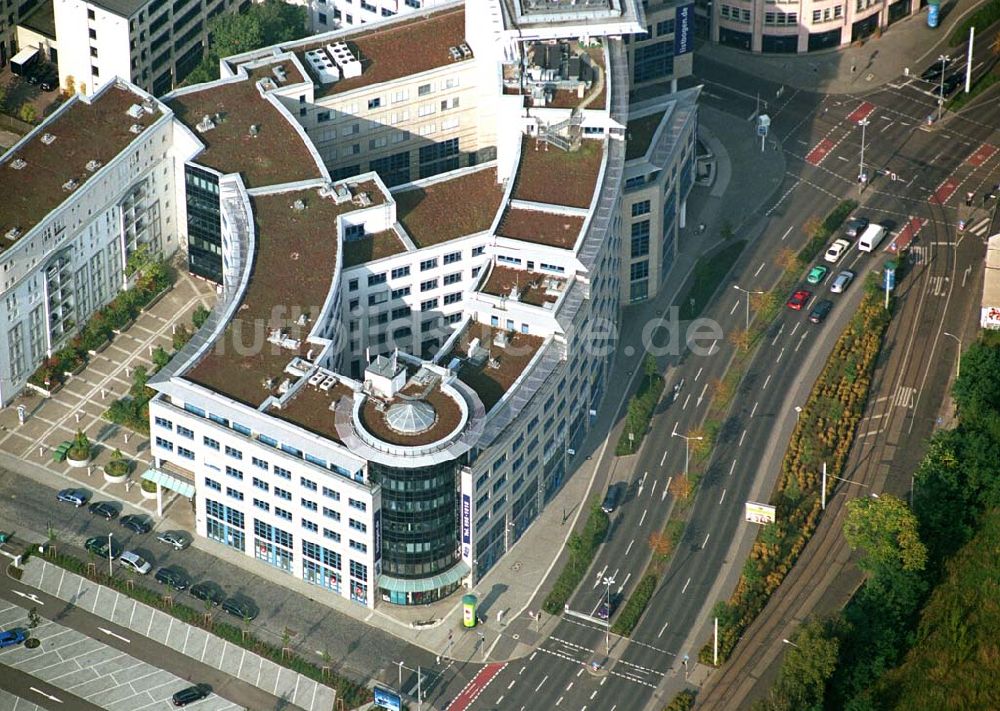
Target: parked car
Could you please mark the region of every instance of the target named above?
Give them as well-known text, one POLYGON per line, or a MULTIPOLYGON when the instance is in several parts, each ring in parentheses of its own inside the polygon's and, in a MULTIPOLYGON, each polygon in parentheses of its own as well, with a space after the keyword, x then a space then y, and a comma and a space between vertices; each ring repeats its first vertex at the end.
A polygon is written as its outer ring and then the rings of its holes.
POLYGON ((190 579, 184 572, 174 567, 164 567, 159 569, 155 575, 155 580, 176 590, 182 591, 188 588, 190 584, 190 579))
POLYGON ((809 315, 809 321, 815 324, 818 324, 823 322, 830 312, 833 306, 833 301, 825 299, 818 302, 809 315))
POLYGON ((175 707, 182 707, 203 699, 209 696, 211 692, 211 687, 206 684, 199 684, 177 691, 172 697, 172 702, 175 707))
POLYGON ((223 610, 239 618, 252 620, 256 618, 259 612, 255 605, 248 599, 241 597, 230 597, 223 601, 221 606, 223 610))
POLYGON ((847 220, 845 228, 845 236, 852 238, 856 238, 861 234, 862 234, 869 223, 869 219, 862 217, 854 217, 847 220))
POLYGON ((1 632, 0 633, 0 648, 4 648, 17 645, 25 641, 28 636, 28 631, 23 628, 13 628, 13 629, 1 632))
POLYGON ((88 510, 92 514, 103 517, 105 519, 110 521, 119 515, 119 512, 116 506, 109 502, 103 501, 105 502, 96 502, 90 505, 88 510))
POLYGON ((849 270, 843 270, 836 276, 831 285, 830 289, 831 293, 843 293, 853 280, 855 275, 853 271, 849 270))
MULTIPOLYGON (((97 536, 86 539, 85 548, 89 551, 102 558, 108 557, 109 539, 107 536, 97 536)), ((112 538, 110 544, 110 557, 117 558, 123 553, 123 546, 112 538)))
POLYGON ((203 601, 209 601, 214 606, 219 606, 225 598, 225 592, 219 585, 211 581, 202 581, 190 587, 189 592, 193 597, 203 601))
POLYGON ((812 291, 801 289, 795 291, 789 299, 786 304, 791 309, 797 311, 801 311, 804 306, 812 296, 812 291))
POLYGON ((145 534, 152 530, 152 524, 142 515, 130 514, 121 518, 120 525, 138 534, 145 534))
POLYGON ((124 566, 139 574, 144 575, 151 571, 152 565, 140 555, 133 551, 125 551, 119 558, 119 562, 124 566))
POLYGON ((826 277, 829 272, 829 268, 822 265, 816 265, 809 270, 806 281, 810 284, 820 284, 826 277))
POLYGON ((176 550, 182 550, 191 544, 189 538, 184 534, 178 531, 164 531, 157 536, 157 540, 171 546, 176 550))
POLYGON ((58 492, 57 497, 58 501, 70 503, 78 508, 86 504, 90 497, 89 493, 83 489, 71 488, 67 488, 58 492))
POLYGON ((824 260, 831 263, 835 263, 839 261, 843 255, 850 247, 850 243, 846 240, 842 239, 838 239, 829 247, 824 256, 824 260))

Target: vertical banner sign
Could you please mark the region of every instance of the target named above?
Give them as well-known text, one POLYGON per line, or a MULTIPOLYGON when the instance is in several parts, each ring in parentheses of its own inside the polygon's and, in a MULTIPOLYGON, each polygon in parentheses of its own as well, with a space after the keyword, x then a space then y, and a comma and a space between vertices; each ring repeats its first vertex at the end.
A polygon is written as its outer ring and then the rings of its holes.
POLYGON ((375 548, 374 555, 374 561, 377 563, 381 558, 382 537, 381 522, 381 510, 379 509, 374 511, 373 515, 374 537, 374 544, 375 548))
POLYGON ((461 525, 462 529, 463 558, 467 558, 472 554, 469 549, 471 542, 471 496, 463 493, 462 498, 461 525))
POLYGON ((680 56, 689 53, 693 51, 694 29, 694 4, 689 4, 676 7, 675 19, 674 56, 680 56))
POLYGON ((940 7, 940 0, 929 0, 928 5, 927 25, 931 28, 935 28, 939 25, 940 7))

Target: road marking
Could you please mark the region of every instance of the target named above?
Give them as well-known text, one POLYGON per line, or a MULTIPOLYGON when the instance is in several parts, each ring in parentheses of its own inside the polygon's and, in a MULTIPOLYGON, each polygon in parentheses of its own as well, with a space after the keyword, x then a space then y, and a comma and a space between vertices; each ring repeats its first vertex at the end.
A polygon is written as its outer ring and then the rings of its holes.
POLYGON ((499 706, 503 699, 505 695, 501 694, 497 701, 497 705, 499 706))
POLYGON ((782 358, 785 351, 785 347, 782 347, 782 348, 779 354, 776 359, 776 363, 780 363, 781 359, 782 358))
POLYGON ((794 326, 790 334, 790 336, 794 336, 798 329, 801 325, 801 323, 797 322, 794 326))
POLYGON ((726 494, 726 489, 724 489, 720 498, 719 502, 720 506, 723 502, 726 494))
POLYGON ((560 696, 555 703, 556 706, 560 705, 564 697, 562 696, 560 696))
POLYGON ((783 332, 784 328, 784 324, 782 324, 779 330, 779 331, 774 338, 771 343, 772 346, 776 345, 777 340, 778 340, 783 332))
POLYGON ((794 225, 790 226, 782 236, 780 241, 784 241, 788 236, 794 227, 794 225))
POLYGON ((648 509, 644 509, 638 525, 641 527, 644 521, 647 514, 648 509))
POLYGON ((625 555, 627 556, 629 553, 634 543, 634 537, 630 542, 626 550, 625 555))
POLYGON ((655 489, 658 482, 658 480, 654 478, 650 493, 652 499, 653 494, 655 493, 655 489))
POLYGON ((534 651, 529 658, 529 661, 532 661, 535 657, 537 655, 537 651, 534 651))
POLYGON ((672 480, 672 476, 667 478, 668 479, 661 495, 661 502, 664 501, 669 491, 669 487, 672 480))
POLYGON ((760 403, 755 401, 755 403, 750 414, 750 418, 753 418, 754 415, 759 404, 760 403))
POLYGON ((33 686, 32 685, 29 689, 47 698, 52 701, 59 703, 63 703, 62 700, 57 697, 47 693, 33 686))
POLYGON ((747 431, 745 428, 741 434, 739 441, 738 446, 742 446, 747 431))
POLYGON ((549 677, 545 675, 539 684, 535 687, 535 692, 538 692, 542 687, 549 677))
POLYGON ((738 299, 734 304, 732 308, 731 307, 730 315, 732 315, 739 306, 740 302, 738 299))
POLYGON ((694 380, 697 381, 702 373, 704 367, 700 367, 694 377, 694 380))
POLYGON ((706 546, 710 536, 710 533, 707 533, 702 545, 701 547, 703 550, 706 546))
POLYGON ((838 160, 845 161, 843 162, 848 162, 848 158, 841 156, 837 156, 838 160))
POLYGON ((667 451, 665 450, 661 458, 660 467, 664 466, 666 455, 667 457, 667 451))
POLYGON ((124 637, 112 631, 102 627, 98 627, 98 629, 106 634, 116 638, 126 643, 130 643, 130 639, 124 637))
POLYGON ((590 696, 590 700, 593 700, 596 695, 598 692, 598 690, 594 690, 590 696))
POLYGON ((903 407, 908 409, 913 407, 914 401, 914 396, 916 392, 916 388, 907 386, 899 386, 893 400, 892 404, 899 407, 903 407))
POLYGON ((765 262, 762 262, 755 272, 753 277, 757 277, 761 271, 762 271, 765 266, 765 262))
POLYGON ((45 603, 36 597, 34 593, 24 593, 20 591, 16 590, 12 590, 13 593, 23 598, 28 599, 37 604, 44 605, 45 603))
POLYGON ((689 393, 686 398, 682 407, 682 410, 686 409, 686 407, 690 399, 691 395, 690 393, 689 393))
POLYGON ((661 628, 656 638, 660 638, 668 626, 669 622, 665 622, 661 628))
POLYGON ((691 581, 691 578, 689 577, 686 582, 682 589, 682 593, 683 595, 686 591, 691 581))
MULTIPOLYGON (((573 681, 570 681, 567 686, 565 690, 565 691, 569 691, 573 687, 574 683, 573 681)), ((581 668, 580 672, 582 673, 583 670, 581 668)))
POLYGON ((607 567, 607 563, 602 570, 598 573, 593 587, 596 588, 606 571, 608 566, 607 567))
POLYGON ((607 680, 608 677, 604 676, 606 677, 602 677, 601 682, 600 680, 599 686, 603 686, 607 680))
POLYGON ((766 388, 769 383, 771 378, 771 374, 768 374, 768 375, 762 387, 762 390, 766 388))
POLYGON ((965 269, 965 270, 963 274, 962 283, 962 285, 963 289, 966 285, 967 278, 968 278, 971 272, 972 267, 970 266, 965 269))
POLYGON ((507 690, 509 690, 515 685, 516 681, 517 680, 511 680, 510 684, 508 685, 507 690))
POLYGON ((629 572, 623 582, 619 587, 616 593, 620 595, 631 576, 632 572, 629 572))
POLYGON ((526 666, 522 666, 519 670, 518 674, 519 676, 522 675, 526 668, 526 666))

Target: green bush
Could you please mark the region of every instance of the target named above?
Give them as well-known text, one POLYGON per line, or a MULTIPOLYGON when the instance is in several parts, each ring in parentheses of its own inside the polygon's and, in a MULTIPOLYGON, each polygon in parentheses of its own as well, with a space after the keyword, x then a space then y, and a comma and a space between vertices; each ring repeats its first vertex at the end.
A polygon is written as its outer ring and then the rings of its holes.
POLYGON ((205 307, 203 305, 199 304, 192 314, 192 323, 195 329, 199 329, 203 325, 210 315, 210 311, 205 307))
POLYGON ((688 711, 693 708, 696 697, 696 693, 691 690, 681 690, 664 709, 664 711, 688 711))
POLYGON ((644 377, 638 391, 630 400, 626 416, 626 424, 616 446, 616 455, 627 455, 636 452, 648 430, 651 419, 664 389, 664 379, 657 374, 650 377, 644 377), (634 440, 629 438, 630 434, 634 435, 634 440))
POLYGON ((994 0, 984 5, 956 26, 949 38, 949 43, 952 47, 960 45, 968 39, 970 28, 975 27, 983 30, 1000 20, 1000 0, 994 0))
POLYGON ((655 575, 646 573, 631 594, 626 604, 612 626, 612 631, 616 634, 623 636, 629 636, 639 621, 655 591, 658 581, 655 575))
POLYGON ((568 543, 569 559, 557 578, 553 588, 546 597, 542 608, 554 615, 562 614, 566 604, 585 574, 597 550, 605 538, 609 525, 609 517, 600 508, 598 501, 593 501, 583 532, 579 534, 571 534, 568 543))

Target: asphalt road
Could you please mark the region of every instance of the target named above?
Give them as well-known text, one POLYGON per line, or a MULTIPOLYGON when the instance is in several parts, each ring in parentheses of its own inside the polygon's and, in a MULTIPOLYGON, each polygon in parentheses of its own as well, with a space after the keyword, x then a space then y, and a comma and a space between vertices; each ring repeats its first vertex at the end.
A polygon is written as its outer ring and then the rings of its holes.
MULTIPOLYGON (((887 349, 910 351, 907 371, 926 368, 916 384, 900 382, 889 398, 890 406, 920 413, 939 404, 942 391, 925 388, 951 290, 963 280, 954 255, 955 203, 967 190, 980 193, 997 180, 991 165, 970 166, 967 159, 985 141, 995 139, 995 108, 968 115, 929 132, 919 128, 936 103, 917 79, 855 98, 833 98, 789 90, 767 109, 772 118, 772 134, 791 165, 777 203, 760 207, 759 218, 767 221, 766 235, 736 269, 736 282, 745 288, 765 289, 776 279, 775 251, 804 243, 802 226, 810 216, 822 216, 842 197, 856 197, 862 137, 856 121, 868 114, 864 164, 874 179, 863 191, 861 214, 899 229, 913 216, 926 221, 917 239, 915 273, 900 289, 901 297, 924 302, 925 307, 900 313, 887 349), (945 184, 952 192, 939 207, 927 199, 945 184), (898 175, 896 182, 878 174, 880 170, 898 175)), ((566 615, 539 649, 540 659, 506 665, 472 704, 471 708, 641 708, 667 676, 666 688, 683 686, 683 655, 694 659, 707 637, 708 609, 727 593, 716 588, 720 581, 734 583, 741 558, 732 559, 730 542, 743 530, 742 509, 757 470, 776 469, 794 421, 792 394, 806 394, 861 292, 857 281, 848 294, 838 298, 830 321, 818 328, 805 322, 805 313, 783 312, 758 355, 722 434, 683 540, 632 641, 612 640, 610 674, 595 677, 583 669, 591 660, 604 658, 606 632, 600 623, 566 615)), ((683 471, 683 441, 670 436, 693 428, 705 413, 697 399, 704 384, 722 372, 728 345, 720 342, 720 353, 707 358, 688 358, 668 374, 668 387, 683 377, 686 387, 654 424, 655 430, 634 468, 619 477, 630 483, 630 496, 616 517, 614 530, 571 603, 572 610, 591 615, 608 589, 599 580, 608 575, 626 594, 639 577, 648 558, 647 535, 662 526, 671 497, 660 498, 668 477, 683 471)), ((745 120, 756 110, 756 92, 774 97, 778 87, 706 62, 698 68, 709 81, 707 100, 745 120)), ((724 292, 709 312, 727 329, 742 328, 741 307, 731 292, 724 292)), ((852 249, 836 268, 853 268, 861 277, 884 262, 885 254, 867 255, 852 249)), ((922 439, 919 430, 900 440, 899 449, 922 439)), ((823 286, 803 312, 826 291, 823 286)))
POLYGON ((24 672, 4 664, 0 664, 0 678, 4 690, 34 704, 46 709, 65 711, 101 711, 100 707, 24 672))

